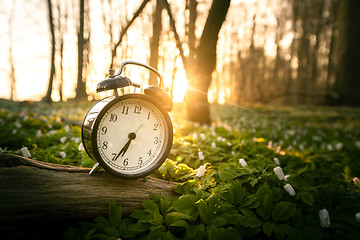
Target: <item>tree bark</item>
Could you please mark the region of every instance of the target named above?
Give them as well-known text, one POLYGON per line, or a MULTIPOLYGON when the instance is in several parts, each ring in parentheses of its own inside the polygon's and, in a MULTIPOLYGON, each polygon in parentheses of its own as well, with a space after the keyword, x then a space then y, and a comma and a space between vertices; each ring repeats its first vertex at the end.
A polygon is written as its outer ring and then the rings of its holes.
POLYGON ((47 92, 44 98, 43 99, 44 102, 52 102, 51 94, 52 94, 53 83, 54 79, 55 71, 55 34, 53 18, 52 9, 52 5, 51 0, 48 0, 48 9, 49 19, 49 23, 51 38, 51 66, 50 71, 49 82, 47 92))
POLYGON ((190 86, 185 95, 185 100, 187 108, 187 119, 202 124, 210 124, 211 121, 208 101, 207 96, 208 90, 211 83, 212 75, 216 65, 216 50, 219 32, 224 21, 230 5, 230 0, 213 0, 205 26, 197 48, 196 49, 194 59, 190 59, 189 65, 186 70, 189 80, 188 85, 190 86))
POLYGON ((84 24, 85 10, 85 0, 80 0, 79 23, 79 28, 77 33, 78 61, 78 67, 76 94, 75 99, 80 100, 85 100, 87 96, 86 95, 86 83, 84 80, 84 71, 83 73, 84 67, 84 49, 85 45, 84 28, 85 22, 84 24))
POLYGON ((80 220, 90 220, 98 216, 108 216, 108 204, 110 200, 116 200, 117 204, 121 204, 124 215, 128 215, 136 209, 141 208, 142 200, 149 198, 149 193, 161 194, 169 197, 176 196, 172 189, 176 183, 149 177, 144 180, 126 180, 115 177, 101 170, 90 176, 88 168, 60 165, 42 162, 14 155, 1 154, 0 157, 0 226, 5 225, 14 225, 19 226, 37 223, 45 223, 50 222, 63 223, 76 222, 80 220))
MULTIPOLYGON (((156 69, 158 69, 159 53, 159 45, 161 33, 162 25, 162 19, 163 1, 161 0, 157 0, 156 2, 156 6, 155 11, 153 15, 153 29, 152 33, 153 33, 150 44, 150 57, 149 64, 156 69)), ((158 81, 157 76, 154 74, 150 73, 149 85, 157 85, 158 81)))
POLYGON ((360 29, 358 25, 360 21, 360 17, 359 13, 360 9, 360 1, 356 0, 343 0, 339 2, 338 18, 339 28, 339 38, 337 50, 337 58, 339 62, 336 80, 335 88, 339 96, 339 102, 346 105, 359 106, 360 104, 360 74, 358 61, 360 58, 360 29))

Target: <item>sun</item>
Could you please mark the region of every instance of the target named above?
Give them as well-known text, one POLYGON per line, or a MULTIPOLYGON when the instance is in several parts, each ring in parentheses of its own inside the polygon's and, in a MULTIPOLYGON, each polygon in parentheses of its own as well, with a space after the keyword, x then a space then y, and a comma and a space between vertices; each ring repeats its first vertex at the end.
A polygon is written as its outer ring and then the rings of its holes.
POLYGON ((181 70, 176 73, 174 78, 173 95, 173 101, 176 102, 183 102, 185 93, 187 89, 188 86, 187 81, 186 74, 185 70, 181 70))

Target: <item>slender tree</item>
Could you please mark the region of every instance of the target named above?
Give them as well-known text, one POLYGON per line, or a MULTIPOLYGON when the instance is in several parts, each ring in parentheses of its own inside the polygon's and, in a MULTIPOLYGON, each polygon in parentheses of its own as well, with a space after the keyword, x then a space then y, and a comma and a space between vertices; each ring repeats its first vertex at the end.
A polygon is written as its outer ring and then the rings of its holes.
POLYGON ((55 44, 55 33, 54 28, 53 15, 52 4, 51 0, 49 0, 47 1, 48 5, 48 11, 49 23, 51 39, 51 56, 50 65, 51 63, 50 71, 49 82, 47 92, 44 98, 43 99, 44 102, 52 102, 52 98, 51 97, 53 86, 55 71, 55 49, 56 51, 55 44))
MULTIPOLYGON (((156 5, 155 10, 153 16, 153 34, 151 39, 150 48, 150 58, 149 62, 150 66, 151 66, 157 69, 158 68, 159 54, 159 45, 162 26, 162 21, 163 1, 161 0, 156 0, 156 5)), ((151 85, 157 85, 157 76, 154 74, 150 74, 150 78, 149 83, 151 85)))
POLYGON ((127 31, 133 23, 137 17, 138 17, 145 7, 150 0, 143 0, 143 1, 137 10, 134 14, 132 18, 122 27, 120 32, 119 35, 118 41, 112 46, 111 51, 111 61, 110 68, 113 69, 114 67, 114 62, 117 56, 117 49, 120 45, 127 31))
POLYGON ((212 74, 216 65, 216 55, 218 36, 219 32, 224 21, 230 5, 230 0, 213 0, 200 40, 194 52, 193 58, 191 59, 185 57, 180 38, 176 30, 175 23, 169 4, 167 0, 163 0, 170 19, 170 25, 175 37, 176 43, 180 53, 187 74, 189 87, 185 94, 185 98, 187 113, 187 119, 196 122, 203 124, 211 124, 209 105, 207 95, 212 79, 212 74))
POLYGON ((360 73, 359 69, 360 49, 360 30, 359 26, 360 20, 360 1, 356 0, 340 0, 339 3, 338 17, 339 29, 339 36, 337 57, 339 61, 336 82, 336 90, 338 94, 340 103, 348 105, 360 106, 360 73))
POLYGON ((8 31, 9 49, 8 48, 10 71, 9 75, 10 79, 10 86, 11 84, 10 91, 10 100, 13 101, 15 96, 16 90, 16 77, 14 64, 13 47, 13 31, 12 26, 14 14, 15 13, 16 1, 13 1, 11 6, 10 13, 8 20, 9 32, 8 31))
POLYGON ((78 61, 76 95, 74 99, 82 101, 87 99, 86 87, 87 67, 89 62, 90 46, 90 35, 89 12, 89 8, 88 6, 89 2, 84 0, 80 0, 79 5, 79 23, 77 31, 77 43, 78 61))
POLYGON ((59 51, 59 63, 60 73, 58 87, 60 101, 63 101, 63 92, 64 72, 64 65, 63 67, 64 59, 64 47, 65 43, 64 38, 64 34, 66 31, 67 21, 68 17, 66 3, 68 2, 64 2, 65 5, 64 16, 62 16, 62 12, 61 2, 58 2, 57 7, 58 16, 57 31, 59 46, 58 53, 59 51))

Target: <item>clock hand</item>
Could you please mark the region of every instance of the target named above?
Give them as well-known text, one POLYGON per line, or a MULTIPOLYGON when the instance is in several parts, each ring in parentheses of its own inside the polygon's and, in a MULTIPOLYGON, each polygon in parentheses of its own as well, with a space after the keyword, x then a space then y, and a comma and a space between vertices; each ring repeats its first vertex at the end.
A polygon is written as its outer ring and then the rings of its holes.
POLYGON ((128 134, 128 136, 129 140, 127 142, 120 151, 115 158, 114 161, 121 155, 121 156, 125 156, 124 155, 127 151, 130 145, 131 141, 135 139, 136 137, 136 133, 132 132, 128 134))
POLYGON ((135 131, 134 133, 138 133, 136 132, 143 126, 143 122, 135 131))

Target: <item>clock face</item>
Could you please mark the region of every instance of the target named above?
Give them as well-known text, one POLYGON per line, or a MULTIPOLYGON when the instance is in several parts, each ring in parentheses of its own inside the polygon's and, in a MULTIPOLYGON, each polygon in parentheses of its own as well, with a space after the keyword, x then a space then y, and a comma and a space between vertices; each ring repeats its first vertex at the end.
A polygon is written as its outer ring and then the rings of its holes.
POLYGON ((130 94, 117 98, 108 104, 99 115, 94 127, 93 137, 94 151, 101 166, 107 170, 118 175, 128 177, 139 177, 147 175, 162 165, 170 150, 172 142, 172 127, 170 119, 166 112, 160 109, 152 98, 144 95, 134 94, 130 94))

